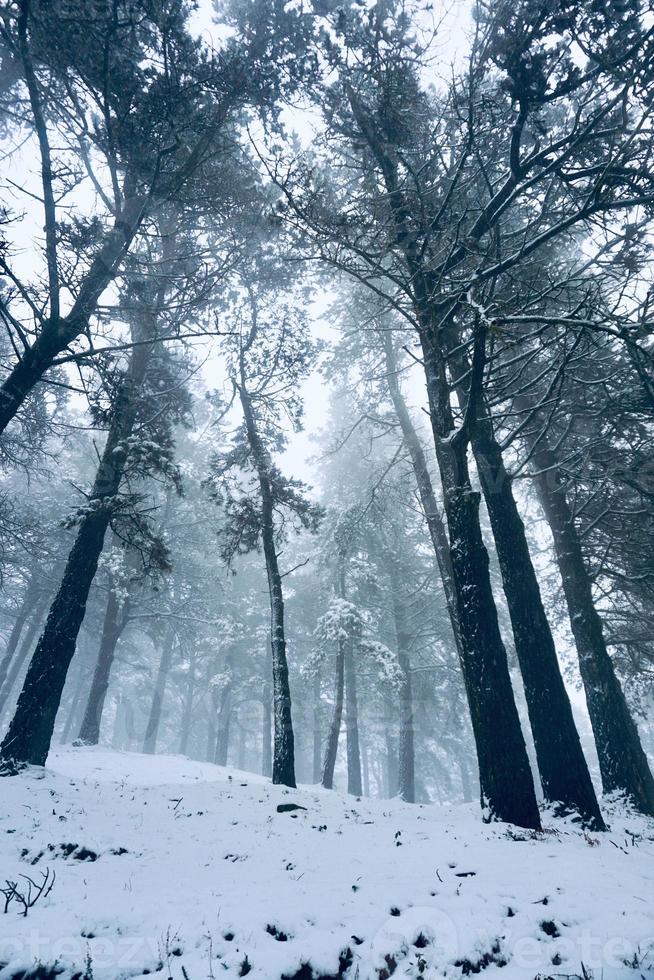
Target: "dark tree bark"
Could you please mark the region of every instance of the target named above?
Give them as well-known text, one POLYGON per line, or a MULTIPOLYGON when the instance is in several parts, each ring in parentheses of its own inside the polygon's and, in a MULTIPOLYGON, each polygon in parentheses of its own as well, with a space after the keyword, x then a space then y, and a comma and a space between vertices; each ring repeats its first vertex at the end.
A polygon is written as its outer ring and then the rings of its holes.
POLYGON ((172 664, 176 637, 173 629, 168 627, 163 645, 155 682, 152 701, 143 741, 143 753, 155 754, 157 738, 161 720, 163 704, 167 680, 172 664))
POLYGON ((445 510, 449 529, 450 555, 461 636, 463 672, 478 756, 482 804, 489 818, 502 820, 533 829, 541 828, 533 780, 510 678, 505 647, 500 632, 489 572, 489 558, 482 537, 479 514, 479 493, 472 491, 467 458, 468 432, 461 428, 455 436, 451 412, 449 388, 442 356, 438 348, 437 332, 430 329, 421 335, 431 419, 443 485, 445 510))
POLYGON ((421 337, 432 425, 444 492, 444 498, 449 534, 446 559, 443 539, 444 532, 424 454, 397 384, 397 371, 388 340, 386 347, 389 389, 411 457, 421 499, 442 577, 463 674, 477 748, 482 802, 494 817, 530 827, 540 827, 540 821, 531 771, 517 711, 490 581, 488 556, 482 538, 479 517, 479 495, 472 491, 468 469, 466 440, 452 440, 454 429, 443 360, 432 334, 423 331, 421 337))
POLYGON ((35 575, 31 575, 26 588, 13 626, 7 641, 5 652, 0 662, 0 690, 1 690, 20 640, 23 629, 31 614, 38 599, 39 589, 38 583, 35 575))
POLYGON ((346 639, 340 636, 337 642, 334 704, 333 713, 328 734, 323 765, 321 782, 325 788, 332 789, 334 782, 334 773, 338 750, 338 745, 343 714, 344 696, 344 671, 346 639))
POLYGON ((445 510, 449 532, 450 557, 462 651, 461 662, 478 754, 482 802, 487 818, 503 820, 530 828, 541 828, 533 780, 515 701, 490 581, 488 555, 483 542, 479 517, 479 495, 473 492, 469 476, 467 454, 472 427, 476 417, 486 353, 485 329, 475 331, 475 355, 463 425, 456 431, 447 368, 447 353, 443 345, 443 327, 451 317, 452 300, 438 304, 439 287, 427 266, 409 218, 410 210, 398 179, 395 156, 373 118, 350 86, 347 94, 356 121, 380 169, 397 240, 410 279, 411 297, 418 324, 433 435, 443 489, 445 510))
MULTIPOLYGON (((321 783, 326 788, 333 789, 335 765, 337 758, 339 741, 344 709, 346 662, 348 639, 339 631, 336 654, 334 707, 327 740, 323 765, 321 783)), ((345 599, 345 555, 339 552, 338 567, 338 594, 341 599, 345 599)), ((348 780, 349 778, 349 764, 348 766, 348 780)))
POLYGON ((606 793, 620 792, 626 795, 637 809, 654 817, 654 780, 634 722, 606 645, 601 619, 594 604, 591 581, 586 565, 574 517, 567 498, 566 486, 559 471, 556 456, 544 438, 532 441, 533 459, 537 472, 535 480, 542 507, 552 532, 555 552, 570 618, 588 710, 598 755, 603 788, 606 793))
POLYGON ((14 716, 0 748, 3 770, 10 772, 23 763, 44 765, 49 749, 55 721, 68 671, 86 609, 87 600, 111 517, 113 500, 119 489, 128 452, 128 439, 133 429, 138 407, 138 391, 144 379, 151 349, 149 344, 140 344, 133 348, 128 372, 118 392, 106 444, 100 462, 86 511, 80 522, 75 540, 67 561, 60 588, 53 602, 42 634, 30 663, 14 716))
POLYGON ((354 651, 355 647, 355 636, 351 636, 345 644, 344 665, 345 695, 345 715, 346 737, 348 784, 348 793, 357 796, 362 796, 362 784, 358 721, 358 706, 356 686, 356 671, 354 651))
MULTIPOLYGON (((551 632, 542 601, 522 522, 512 492, 510 479, 505 469, 500 448, 493 436, 490 424, 477 422, 472 444, 494 536, 519 660, 544 794, 548 800, 580 813, 585 823, 594 829, 602 829, 603 822, 563 681, 551 632)), ((391 338, 385 333, 384 338, 389 388, 401 429, 412 459, 416 479, 442 576, 454 634, 460 645, 456 615, 452 610, 453 597, 449 561, 444 558, 446 538, 438 510, 423 450, 407 409, 397 381, 397 368, 391 338)), ((457 373, 462 376, 463 369, 470 366, 458 364, 457 373)))
POLYGON ((544 608, 523 525, 513 494, 510 478, 505 468, 500 447, 493 436, 490 422, 477 423, 472 444, 496 547, 520 667, 543 792, 546 799, 564 812, 578 812, 586 826, 594 830, 605 829, 560 669, 553 638, 544 608))
POLYGON ((230 681, 223 689, 221 693, 219 714, 218 715, 216 741, 214 759, 215 764, 223 767, 227 765, 230 739, 232 716, 232 690, 233 686, 230 681))
POLYGON ((256 421, 242 366, 239 393, 244 416, 247 436, 259 482, 261 497, 261 533, 267 573, 271 615, 271 643, 273 667, 273 698, 274 742, 272 783, 295 787, 294 739, 284 622, 284 603, 282 583, 275 541, 274 502, 270 476, 270 460, 258 432, 256 421))
MULTIPOLYGON (((544 607, 523 523, 514 498, 511 479, 505 467, 501 448, 495 437, 489 410, 485 409, 472 428, 471 443, 491 526, 511 622, 517 656, 523 681, 528 713, 544 797, 561 813, 577 812, 585 825, 596 832, 605 828, 563 680, 552 634, 544 607)), ((457 331, 449 330, 448 340, 453 374, 459 378, 470 377, 471 367, 457 331)), ((468 394, 461 383, 458 387, 459 399, 465 405, 468 394)))
POLYGON ((28 395, 53 364, 56 358, 82 333, 87 329, 101 295, 115 277, 121 262, 138 232, 143 216, 145 200, 132 196, 125 199, 122 214, 116 218, 115 224, 90 267, 80 287, 74 304, 69 313, 63 317, 56 313, 42 324, 39 335, 32 345, 22 354, 21 358, 0 386, 0 435, 15 416, 28 395))
POLYGON ((129 598, 121 604, 113 587, 109 591, 100 645, 90 690, 78 737, 79 741, 88 745, 96 745, 99 741, 102 716, 117 644, 127 622, 129 607, 129 598))
MULTIPOLYGON (((0 386, 0 435, 15 416, 28 395, 61 354, 87 329, 102 294, 115 279, 147 215, 177 193, 203 160, 213 134, 207 129, 173 176, 171 173, 159 188, 159 167, 154 168, 153 179, 149 187, 138 189, 133 172, 123 175, 121 190, 122 203, 114 218, 113 225, 98 243, 98 248, 85 274, 75 290, 75 298, 69 313, 62 315, 60 305, 60 291, 67 284, 61 281, 57 255, 57 218, 49 135, 37 77, 32 56, 29 33, 30 0, 22 0, 18 20, 19 50, 40 154, 48 278, 50 315, 40 323, 38 336, 32 345, 22 352, 19 360, 0 386)), ((235 104, 239 95, 227 93, 227 103, 235 104)))

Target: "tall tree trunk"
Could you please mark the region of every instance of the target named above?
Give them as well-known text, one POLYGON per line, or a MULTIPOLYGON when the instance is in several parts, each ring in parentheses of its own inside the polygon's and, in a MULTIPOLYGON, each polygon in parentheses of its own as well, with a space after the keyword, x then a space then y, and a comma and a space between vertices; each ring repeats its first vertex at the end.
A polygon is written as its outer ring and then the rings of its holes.
POLYGON ((272 696, 270 686, 266 681, 263 691, 262 706, 263 710, 262 715, 262 774, 269 778, 272 776, 272 696))
MULTIPOLYGON (((482 803, 489 816, 532 828, 541 827, 533 781, 510 678, 506 653, 500 632, 490 579, 488 554, 483 543, 479 518, 479 495, 472 490, 468 469, 466 441, 452 439, 454 429, 447 378, 435 331, 425 329, 420 334, 434 440, 443 487, 445 510, 449 529, 448 560, 443 555, 442 527, 424 454, 397 384, 397 371, 391 349, 386 348, 389 388, 413 464, 418 487, 444 584, 468 699, 478 757, 482 803)), ((424 300, 417 307, 428 322, 431 314, 423 309, 424 300)))
POLYGON ((312 754, 312 783, 320 783, 321 779, 322 720, 321 683, 320 673, 316 672, 313 681, 313 725, 312 754))
POLYGON ((229 677, 220 694, 220 704, 217 721, 217 729, 214 758, 215 765, 227 766, 232 716, 233 675, 233 659, 230 653, 226 659, 226 667, 229 672, 229 677))
POLYGON ((268 643, 266 659, 266 677, 263 688, 262 699, 262 774, 268 778, 272 777, 272 716, 273 712, 271 683, 272 675, 272 649, 268 643))
POLYGON ((540 828, 540 819, 532 775, 510 678, 506 652, 500 631, 490 578, 488 554, 483 542, 479 514, 480 495, 472 490, 467 459, 468 435, 464 427, 455 437, 448 383, 437 330, 430 326, 421 336, 431 420, 444 493, 444 501, 449 531, 450 553, 462 647, 462 666, 478 757, 482 803, 488 819, 497 819, 536 829, 540 828))
POLYGON ((344 664, 345 696, 345 714, 348 784, 348 793, 357 796, 362 796, 362 784, 358 721, 358 706, 356 686, 356 670, 354 653, 355 645, 355 637, 351 635, 346 642, 344 664))
POLYGON ((292 722, 291 701, 284 622, 284 603, 282 583, 275 541, 274 506, 273 492, 270 481, 270 459, 259 436, 250 396, 246 388, 243 363, 241 366, 241 381, 239 393, 244 416, 247 436, 258 476, 261 495, 261 533, 267 574, 271 616, 271 643, 273 666, 273 699, 274 741, 272 783, 295 787, 294 735, 292 722))
POLYGON ((334 773, 338 750, 338 745, 343 714, 344 694, 344 671, 346 639, 339 636, 337 643, 334 704, 333 713, 328 734, 323 765, 321 782, 325 788, 332 789, 334 782, 334 773))
MULTIPOLYGON (((523 681, 529 719, 544 797, 561 813, 577 812, 590 829, 601 830, 605 828, 563 680, 552 634, 544 607, 524 528, 513 493, 511 479, 505 467, 501 448, 495 437, 489 411, 487 407, 473 425, 471 443, 483 494, 490 521, 511 622, 517 656, 523 681)), ((458 332, 452 329, 447 335, 453 374, 458 378, 471 377, 471 366, 458 332)), ((468 395, 462 382, 457 387, 460 402, 465 405, 468 395)))
POLYGON ((193 713, 195 690, 195 667, 196 661, 195 644, 191 643, 189 658, 189 667, 183 706, 180 736, 179 751, 181 755, 186 755, 188 751, 188 746, 193 720, 193 713))
POLYGON ((12 660, 3 684, 0 688, 0 718, 3 714, 19 674, 31 650, 33 643, 42 624, 42 619, 47 607, 48 595, 43 593, 35 608, 29 624, 18 649, 12 660))
POLYGON ((98 299, 115 277, 122 260, 137 233, 143 217, 146 202, 144 198, 128 195, 125 199, 122 212, 116 216, 113 229, 109 233, 91 264, 78 289, 73 306, 66 316, 54 314, 42 323, 36 340, 21 356, 20 360, 12 369, 0 386, 0 435, 16 414, 27 397, 56 359, 76 338, 86 330, 97 306, 98 299))
POLYGON ((77 675, 68 713, 61 735, 60 740, 61 744, 65 744, 69 741, 72 732, 77 723, 82 703, 82 695, 87 678, 86 670, 80 669, 77 675))
POLYGON ((552 532, 555 552, 570 618, 588 710, 598 755, 603 788, 606 793, 618 792, 626 794, 641 812, 654 816, 654 780, 641 744, 637 728, 628 708, 625 697, 606 646, 601 619, 595 607, 590 580, 573 514, 567 498, 565 483, 559 471, 556 455, 542 438, 531 443, 537 473, 535 480, 542 507, 552 532))
POLYGON ((8 638, 5 652, 0 662, 0 690, 4 683, 12 660, 18 645, 24 627, 31 614, 39 592, 36 576, 32 574, 28 582, 13 626, 8 638))
MULTIPOLYGON (((473 726, 479 766, 482 803, 487 819, 503 820, 530 828, 541 828, 533 780, 510 679, 506 651, 501 637, 490 579, 488 555, 483 542, 479 517, 479 495, 472 491, 467 458, 471 424, 476 416, 477 390, 467 404, 462 427, 456 432, 442 329, 451 314, 451 299, 438 304, 439 287, 425 261, 409 218, 410 213, 397 172, 397 162, 375 120, 350 86, 347 95, 356 121, 379 166, 385 186, 396 237, 410 279, 411 299, 417 319, 434 441, 443 490, 445 510, 449 532, 450 557, 462 651, 461 662, 473 726)), ((481 382, 485 355, 485 333, 478 331, 475 342, 476 357, 474 383, 481 382)))
POLYGON ((437 563, 445 597, 447 610, 456 649, 460 659, 463 654, 449 547, 448 535, 439 509, 423 446, 409 413, 398 379, 398 366, 392 339, 387 329, 381 331, 384 347, 387 383, 392 402, 411 461, 417 488, 437 563))
POLYGON ((206 761, 216 763, 217 722, 219 698, 219 693, 213 685, 210 689, 210 702, 207 714, 208 725, 207 732, 206 757, 206 761))
POLYGON ((401 593, 401 580, 398 568, 393 556, 388 555, 388 565, 392 596, 392 608, 396 637, 398 662, 401 674, 399 697, 399 709, 398 792, 403 801, 415 803, 415 759, 414 712, 411 675, 410 652, 410 637, 403 597, 401 593))
POLYGON ((143 742, 143 753, 155 754, 157 737, 161 721, 163 703, 168 675, 172 664, 175 641, 175 632, 169 625, 166 632, 154 687, 152 702, 143 742))
POLYGON ((246 730, 243 724, 239 712, 238 723, 238 739, 237 762, 237 768, 242 771, 246 769, 246 751, 247 747, 246 740, 246 730))
MULTIPOLYGON (((390 799, 395 797, 398 793, 399 781, 398 750, 389 723, 387 722, 384 729, 385 749, 385 783, 386 797, 390 799)), ((387 705, 387 710, 390 715, 390 705, 387 705)))
POLYGON ((118 392, 106 444, 100 462, 88 505, 78 527, 77 535, 66 564, 60 588, 53 602, 42 634, 30 663, 14 716, 0 748, 1 771, 11 772, 24 763, 44 765, 49 749, 56 717, 68 671, 86 609, 86 604, 111 517, 113 499, 119 490, 128 453, 128 439, 132 432, 138 408, 138 393, 145 377, 151 349, 151 344, 141 343, 133 347, 128 372, 118 392))
POLYGON ((100 645, 90 690, 78 738, 83 744, 96 745, 99 741, 102 716, 117 644, 128 618, 129 598, 121 604, 113 585, 109 591, 100 645))
POLYGON ((577 812, 588 827, 595 830, 605 829, 563 680, 552 635, 544 608, 523 525, 512 491, 511 481, 504 465, 500 447, 493 436, 490 422, 479 423, 472 444, 497 551, 519 664, 524 684, 526 702, 543 792, 546 799, 564 812, 577 812))
POLYGON ((463 802, 467 803, 472 801, 473 797, 469 771, 466 757, 462 750, 458 750, 456 756, 460 774, 463 802))
POLYGON ((360 730, 361 752, 362 769, 363 789, 363 795, 366 797, 370 797, 370 770, 368 752, 367 739, 364 731, 360 730))
MULTIPOLYGON (((60 589, 51 607, 46 624, 29 666, 14 716, 0 748, 0 754, 9 771, 23 763, 44 765, 48 754, 56 717, 69 666, 74 653, 78 634, 84 617, 88 595, 97 567, 110 517, 108 508, 99 508, 87 512, 79 528, 75 543, 70 553, 60 589)), ((106 450, 101 465, 103 469, 115 463, 106 450)), ((93 498, 101 500, 103 496, 94 489, 93 498)))
POLYGON ((119 695, 117 699, 111 743, 111 748, 115 750, 121 750, 125 747, 126 739, 126 700, 124 695, 119 695))

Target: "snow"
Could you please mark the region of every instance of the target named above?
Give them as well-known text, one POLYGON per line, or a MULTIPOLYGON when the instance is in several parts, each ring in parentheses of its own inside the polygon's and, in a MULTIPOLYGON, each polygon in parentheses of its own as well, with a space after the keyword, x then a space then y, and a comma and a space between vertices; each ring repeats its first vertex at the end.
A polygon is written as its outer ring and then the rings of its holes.
POLYGON ((413 806, 397 801, 361 800, 308 786, 293 791, 273 786, 262 777, 171 756, 149 756, 89 748, 53 750, 47 767, 2 780, 3 810, 0 820, 0 883, 28 874, 37 884, 46 868, 57 872, 54 888, 23 917, 13 902, 0 918, 0 980, 42 964, 58 963, 63 975, 107 980, 154 974, 179 980, 215 980, 243 975, 270 980, 293 975, 307 962, 302 979, 338 974, 340 954, 351 949, 350 979, 455 978, 473 971, 507 980, 585 975, 606 980, 654 975, 654 917, 652 907, 654 868, 654 824, 615 806, 609 809, 610 832, 591 836, 560 820, 546 819, 547 831, 537 836, 502 824, 483 825, 476 806, 413 806), (279 813, 276 806, 293 802, 307 809, 279 813))

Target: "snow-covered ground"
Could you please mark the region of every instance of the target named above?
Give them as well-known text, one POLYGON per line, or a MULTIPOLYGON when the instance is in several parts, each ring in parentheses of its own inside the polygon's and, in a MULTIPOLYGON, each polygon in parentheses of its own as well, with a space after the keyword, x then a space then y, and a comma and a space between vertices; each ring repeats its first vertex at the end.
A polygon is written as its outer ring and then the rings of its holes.
POLYGON ((46 770, 1 780, 0 887, 7 878, 25 893, 27 875, 38 885, 46 871, 57 873, 53 888, 23 916, 15 898, 3 916, 0 896, 0 979, 21 976, 36 963, 59 964, 63 975, 107 980, 151 974, 183 980, 215 980, 247 975, 258 978, 345 976, 362 980, 457 977, 482 972, 485 977, 519 978, 585 976, 609 980, 654 975, 654 825, 615 808, 608 834, 589 836, 560 821, 548 821, 547 832, 535 836, 504 825, 483 826, 477 807, 408 806, 399 802, 360 800, 309 787, 289 792, 253 775, 168 756, 154 757, 89 749, 67 749, 53 752, 46 770), (278 813, 277 806, 291 802, 306 808, 278 813))

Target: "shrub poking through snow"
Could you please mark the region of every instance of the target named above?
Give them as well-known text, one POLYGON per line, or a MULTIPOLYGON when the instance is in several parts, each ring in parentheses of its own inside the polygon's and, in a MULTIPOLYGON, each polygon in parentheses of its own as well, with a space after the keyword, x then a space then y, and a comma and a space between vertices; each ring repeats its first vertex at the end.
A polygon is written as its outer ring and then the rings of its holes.
POLYGON ((51 891, 56 879, 56 873, 48 868, 42 875, 42 881, 38 883, 28 876, 24 875, 18 876, 24 880, 25 884, 20 886, 17 881, 6 880, 4 888, 0 888, 0 893, 5 897, 3 913, 7 914, 11 905, 15 904, 25 918, 28 912, 41 898, 45 898, 51 891))

